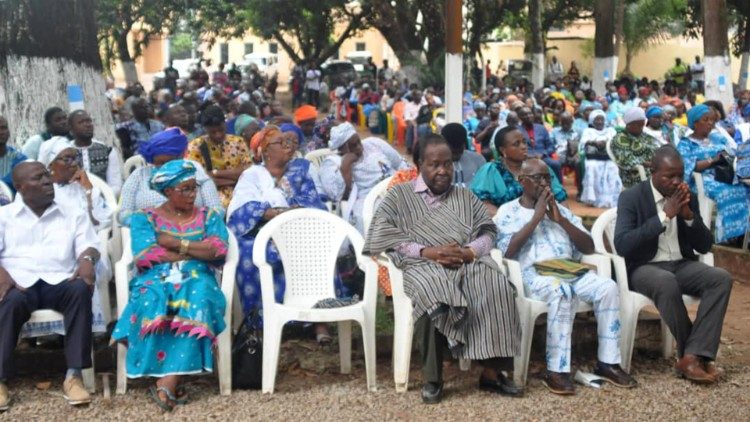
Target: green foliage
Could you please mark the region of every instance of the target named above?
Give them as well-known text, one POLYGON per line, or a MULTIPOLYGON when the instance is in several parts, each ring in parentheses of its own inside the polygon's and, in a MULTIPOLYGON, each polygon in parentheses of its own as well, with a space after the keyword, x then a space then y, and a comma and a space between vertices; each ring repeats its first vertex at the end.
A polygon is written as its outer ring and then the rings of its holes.
POLYGON ((98 39, 102 52, 102 58, 105 68, 111 68, 115 60, 130 61, 141 56, 151 37, 164 35, 172 31, 185 16, 190 6, 190 1, 186 0, 97 0, 96 5, 96 19, 98 26, 98 39), (128 46, 128 36, 132 30, 136 33, 128 46))
POLYGON ((199 0, 196 7, 200 19, 192 23, 192 28, 210 40, 220 37, 229 38, 242 36, 249 30, 264 39, 276 41, 296 63, 308 62, 318 65, 335 54, 343 42, 365 26, 363 18, 365 8, 349 0, 286 0, 282 2, 275 0, 247 0, 243 1, 227 0, 219 1, 199 0), (344 28, 341 32, 335 31, 339 28, 344 28))
POLYGON ((193 47, 193 38, 191 34, 186 32, 177 32, 170 37, 170 58, 175 59, 185 59, 190 57, 190 54, 193 47))
MULTIPOLYGON (((750 24, 750 1, 746 0, 726 0, 729 27, 737 27, 741 30, 734 31, 734 36, 730 39, 731 47, 731 53, 735 56, 740 56, 742 52, 744 38, 744 26, 750 24)), ((685 0, 686 4, 683 15, 685 24, 683 34, 692 38, 698 38, 702 36, 703 30, 701 0, 685 0)))
POLYGON ((639 0, 626 6, 623 21, 623 43, 629 55, 633 56, 651 44, 662 42, 668 38, 682 33, 684 29, 683 24, 679 19, 686 6, 686 0, 639 0))

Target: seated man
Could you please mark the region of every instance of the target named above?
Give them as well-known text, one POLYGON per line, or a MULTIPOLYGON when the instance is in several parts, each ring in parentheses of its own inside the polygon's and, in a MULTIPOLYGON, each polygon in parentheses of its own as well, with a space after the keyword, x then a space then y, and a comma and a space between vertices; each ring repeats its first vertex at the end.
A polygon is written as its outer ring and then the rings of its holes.
POLYGON ((53 184, 49 174, 42 164, 37 162, 23 162, 13 170, 13 182, 22 199, 0 208, 0 410, 7 410, 10 401, 6 381, 12 374, 14 367, 12 356, 23 324, 28 321, 32 312, 39 309, 53 309, 63 314, 65 326, 65 353, 68 369, 63 386, 64 397, 72 405, 86 404, 92 401, 81 380, 81 369, 91 367, 92 323, 92 294, 95 277, 94 266, 100 255, 97 249, 99 240, 86 214, 71 208, 64 208, 55 202, 53 184))
POLYGON ((594 252, 593 240, 582 225, 581 219, 555 201, 550 189, 550 175, 544 162, 539 159, 529 159, 524 162, 519 179, 523 187, 523 196, 501 206, 494 220, 499 230, 498 246, 506 258, 518 260, 522 267, 525 290, 531 298, 546 302, 549 308, 547 319, 547 371, 543 382, 551 392, 564 395, 576 394, 571 374, 571 336, 578 300, 592 303, 597 320, 599 345, 597 364, 593 372, 617 386, 628 388, 636 386, 636 381, 621 369, 619 305, 618 288, 613 280, 600 277, 593 271, 566 275, 554 276, 538 271, 534 264, 553 259, 578 260, 583 252, 587 254, 594 252))
POLYGON ((698 202, 683 180, 683 161, 673 146, 662 146, 653 154, 651 179, 640 183, 622 193, 619 199, 614 242, 617 252, 625 258, 629 276, 629 285, 631 289, 652 299, 676 341, 678 359, 674 367, 681 376, 697 383, 712 383, 717 381, 723 371, 715 365, 722 327, 732 287, 730 275, 726 270, 709 266, 699 262, 696 253, 704 254, 710 251, 712 244, 712 235, 699 214, 698 202), (683 294, 701 297, 695 322, 691 322, 682 298, 683 294))
POLYGON ((486 163, 485 159, 479 154, 473 151, 467 150, 467 132, 465 127, 459 123, 449 123, 441 129, 441 133, 448 143, 452 152, 454 172, 453 180, 453 184, 457 186, 464 187, 470 186, 473 179, 478 170, 486 163))
POLYGON ((484 367, 479 383, 479 389, 516 397, 524 392, 501 372, 512 370, 513 356, 519 351, 520 327, 512 285, 507 281, 489 255, 497 232, 483 205, 469 190, 453 185, 453 161, 450 147, 441 135, 431 134, 420 140, 418 166, 420 174, 416 180, 392 187, 377 209, 365 242, 364 253, 372 256, 386 251, 395 265, 403 271, 404 289, 414 306, 415 336, 419 339, 422 358, 424 382, 422 396, 424 403, 438 403, 442 396, 442 353, 446 343, 455 358, 479 360, 484 367))

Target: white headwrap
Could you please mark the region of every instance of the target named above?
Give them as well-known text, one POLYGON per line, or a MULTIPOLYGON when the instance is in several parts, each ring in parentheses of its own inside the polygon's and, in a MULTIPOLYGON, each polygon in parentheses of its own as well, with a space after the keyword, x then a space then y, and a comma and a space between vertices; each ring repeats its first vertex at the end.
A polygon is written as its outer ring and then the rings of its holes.
POLYGON ((646 121, 646 115, 644 110, 640 107, 631 107, 624 112, 623 116, 623 120, 626 125, 632 122, 639 121, 646 121))
POLYGON ((357 134, 355 127, 349 122, 346 122, 330 128, 330 133, 329 148, 335 150, 339 149, 353 136, 357 134))
POLYGON ((39 161, 46 167, 64 150, 70 148, 75 148, 72 141, 63 136, 56 136, 47 141, 42 144, 38 158, 39 161))
POLYGON ((606 123, 606 116, 605 112, 599 109, 597 109, 592 111, 589 115, 588 120, 589 125, 593 125, 595 119, 600 116, 604 118, 606 123))

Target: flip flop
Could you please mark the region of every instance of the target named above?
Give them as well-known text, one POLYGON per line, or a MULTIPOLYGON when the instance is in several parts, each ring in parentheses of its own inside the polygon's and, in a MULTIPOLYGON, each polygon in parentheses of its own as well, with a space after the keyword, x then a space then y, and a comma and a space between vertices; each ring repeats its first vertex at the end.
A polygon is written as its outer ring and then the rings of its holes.
POLYGON ((189 402, 189 398, 188 394, 187 389, 184 385, 178 385, 175 390, 175 396, 176 396, 175 400, 174 400, 177 405, 185 405, 189 402))
POLYGON ((176 399, 170 390, 165 387, 159 387, 151 386, 148 391, 149 392, 149 396, 155 403, 158 406, 165 412, 170 412, 174 410, 174 405, 169 404, 169 401, 176 401, 176 399), (158 392, 164 392, 167 397, 167 401, 163 401, 159 396, 158 392))
POLYGON ((329 345, 332 343, 333 339, 331 335, 326 333, 320 333, 316 334, 316 340, 318 344, 323 345, 329 345))

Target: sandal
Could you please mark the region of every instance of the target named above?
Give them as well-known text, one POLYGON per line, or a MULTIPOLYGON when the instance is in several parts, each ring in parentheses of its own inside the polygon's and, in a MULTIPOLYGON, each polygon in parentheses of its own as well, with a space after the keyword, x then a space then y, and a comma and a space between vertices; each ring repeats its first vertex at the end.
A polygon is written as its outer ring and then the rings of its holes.
POLYGON ((184 385, 178 385, 175 390, 175 396, 176 396, 175 400, 174 400, 177 405, 185 405, 189 402, 189 398, 188 394, 187 389, 184 385))
POLYGON ((176 402, 176 399, 170 390, 165 387, 161 387, 151 386, 148 391, 149 392, 149 396, 155 403, 158 406, 164 411, 169 412, 173 411, 175 406, 169 402, 176 402), (167 397, 167 401, 162 400, 159 395, 159 392, 163 392, 167 397))

